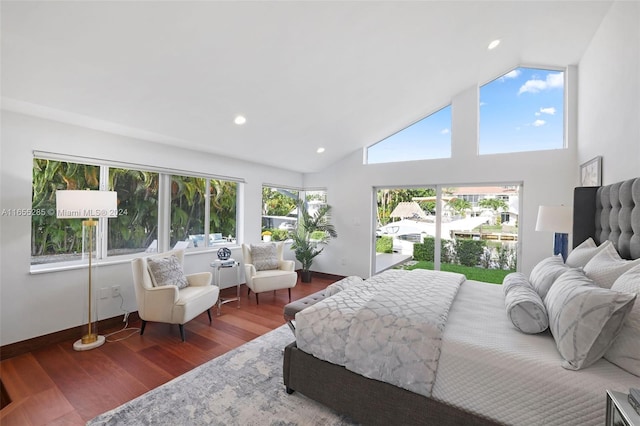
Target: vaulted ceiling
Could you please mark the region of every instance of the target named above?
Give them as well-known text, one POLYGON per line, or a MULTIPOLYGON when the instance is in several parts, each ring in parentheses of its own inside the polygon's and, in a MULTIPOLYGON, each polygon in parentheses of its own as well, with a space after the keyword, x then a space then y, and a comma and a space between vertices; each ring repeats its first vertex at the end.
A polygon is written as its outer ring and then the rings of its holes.
POLYGON ((612 3, 608 1, 319 1, 173 1, 109 2, 1 1, 1 37, 2 104, 4 108, 159 142, 304 172, 319 171, 348 154, 380 140, 450 103, 452 96, 478 83, 485 83, 518 65, 562 67, 577 63, 612 3), (494 38, 503 40, 499 47, 490 51, 486 47, 494 38), (239 113, 248 119, 241 127, 232 121, 239 113), (317 155, 318 146, 327 150, 317 155))

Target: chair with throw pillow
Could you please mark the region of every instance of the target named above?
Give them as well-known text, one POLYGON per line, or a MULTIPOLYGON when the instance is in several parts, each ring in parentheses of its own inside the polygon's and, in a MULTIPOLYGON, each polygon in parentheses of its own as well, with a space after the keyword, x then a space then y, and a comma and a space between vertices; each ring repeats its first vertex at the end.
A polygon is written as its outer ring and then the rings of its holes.
POLYGON ((245 276, 249 295, 252 290, 256 296, 256 303, 259 304, 258 293, 288 288, 289 302, 291 301, 291 289, 297 284, 297 274, 295 271, 295 262, 291 260, 283 260, 283 253, 284 245, 281 241, 277 243, 245 244, 242 245, 245 268, 245 276))
POLYGON ((142 258, 133 259, 132 264, 133 278, 139 316, 142 321, 140 334, 143 335, 147 321, 178 324, 182 341, 185 341, 184 324, 202 313, 207 312, 211 323, 211 308, 216 304, 219 294, 219 287, 211 285, 212 276, 211 272, 205 272, 185 275, 183 270, 184 250, 175 250, 142 258))

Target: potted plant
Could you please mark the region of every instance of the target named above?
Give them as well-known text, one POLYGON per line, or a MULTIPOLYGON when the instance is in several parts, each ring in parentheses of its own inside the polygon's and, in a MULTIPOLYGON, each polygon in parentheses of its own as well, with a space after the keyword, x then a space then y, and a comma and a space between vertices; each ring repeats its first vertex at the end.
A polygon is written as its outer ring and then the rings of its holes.
POLYGON ((311 273, 310 269, 314 258, 320 254, 324 249, 324 245, 332 238, 337 238, 337 233, 335 228, 330 222, 330 216, 331 206, 324 204, 313 214, 309 213, 307 205, 303 202, 299 202, 298 205, 299 214, 298 225, 292 236, 293 241, 291 247, 294 251, 295 257, 302 264, 301 282, 311 282, 311 273))
POLYGON ((264 242, 270 242, 272 237, 272 233, 270 231, 266 230, 264 231, 263 231, 261 235, 264 242))

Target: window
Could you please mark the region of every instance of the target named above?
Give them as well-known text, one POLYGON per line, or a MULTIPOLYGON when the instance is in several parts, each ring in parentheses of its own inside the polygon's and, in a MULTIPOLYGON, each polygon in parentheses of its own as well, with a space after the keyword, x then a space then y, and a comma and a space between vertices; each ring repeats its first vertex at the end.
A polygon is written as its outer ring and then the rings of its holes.
POLYGON ((112 256, 140 252, 157 250, 158 226, 158 211, 159 173, 114 167, 109 169, 109 190, 117 191, 119 213, 117 217, 108 219, 108 242, 107 255, 112 256))
POLYGON ((271 239, 278 241, 287 240, 289 237, 289 233, 295 229, 297 222, 297 205, 300 194, 298 190, 274 187, 268 186, 264 186, 262 190, 262 227, 263 237, 265 233, 270 233, 271 239))
POLYGON ((31 217, 32 230, 31 235, 31 265, 76 260, 80 260, 82 253, 82 224, 80 220, 68 219, 56 219, 56 202, 55 191, 59 189, 64 190, 87 189, 98 190, 99 186, 100 166, 35 158, 33 162, 32 205, 33 213, 31 217))
POLYGON ((227 242, 232 242, 236 240, 237 236, 237 208, 238 182, 214 179, 209 179, 208 188, 209 186, 209 231, 210 233, 209 240, 215 243, 223 242, 225 237, 227 242))
POLYGON ((218 243, 224 243, 235 239, 236 233, 236 211, 237 183, 228 181, 196 177, 171 175, 171 218, 170 243, 171 247, 195 248, 208 247, 218 243))
POLYGON ((371 146, 367 150, 367 163, 371 164, 442 158, 451 158, 451 106, 447 106, 404 129, 371 146))
POLYGON ((517 68, 487 84, 480 88, 480 110, 479 155, 555 149, 564 149, 564 72, 529 68, 517 68))
POLYGON ((206 182, 204 178, 199 178, 187 176, 179 176, 171 175, 170 231, 170 247, 183 248, 204 246, 204 241, 205 235, 204 228, 205 212, 206 182))
POLYGON ((52 155, 56 159, 37 158, 33 159, 32 212, 32 230, 31 265, 45 264, 82 259, 82 221, 71 219, 60 220, 56 218, 56 190, 71 189, 112 190, 118 193, 118 218, 99 218, 106 235, 106 254, 98 248, 97 253, 98 258, 125 255, 140 252, 156 252, 164 247, 201 248, 236 240, 238 182, 195 176, 186 176, 161 170, 157 171, 102 165, 95 165, 59 160, 63 156, 52 155), (169 228, 159 233, 159 223, 169 223, 169 228), (169 241, 160 241, 159 235, 169 235, 169 241), (166 194, 163 207, 161 194, 166 194))
POLYGON ((377 189, 378 225, 376 232, 375 273, 388 268, 404 256, 407 260, 413 258, 413 263, 406 265, 407 269, 438 269, 466 274, 468 278, 489 282, 501 283, 504 276, 516 269, 518 246, 518 236, 519 184, 491 187, 440 187, 377 189), (389 256, 392 252, 401 255, 389 256), (435 254, 439 252, 439 260, 435 254))

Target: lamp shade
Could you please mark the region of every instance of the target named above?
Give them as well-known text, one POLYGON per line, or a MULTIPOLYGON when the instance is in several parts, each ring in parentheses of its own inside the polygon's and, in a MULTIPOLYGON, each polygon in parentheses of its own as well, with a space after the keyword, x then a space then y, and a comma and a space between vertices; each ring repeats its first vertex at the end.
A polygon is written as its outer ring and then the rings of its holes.
POLYGON ((561 205, 559 206, 539 206, 536 227, 536 231, 544 231, 567 234, 572 232, 573 220, 571 207, 561 205))
POLYGON ((61 219, 76 218, 102 218, 117 217, 117 192, 113 191, 81 190, 56 190, 56 216, 61 219))

